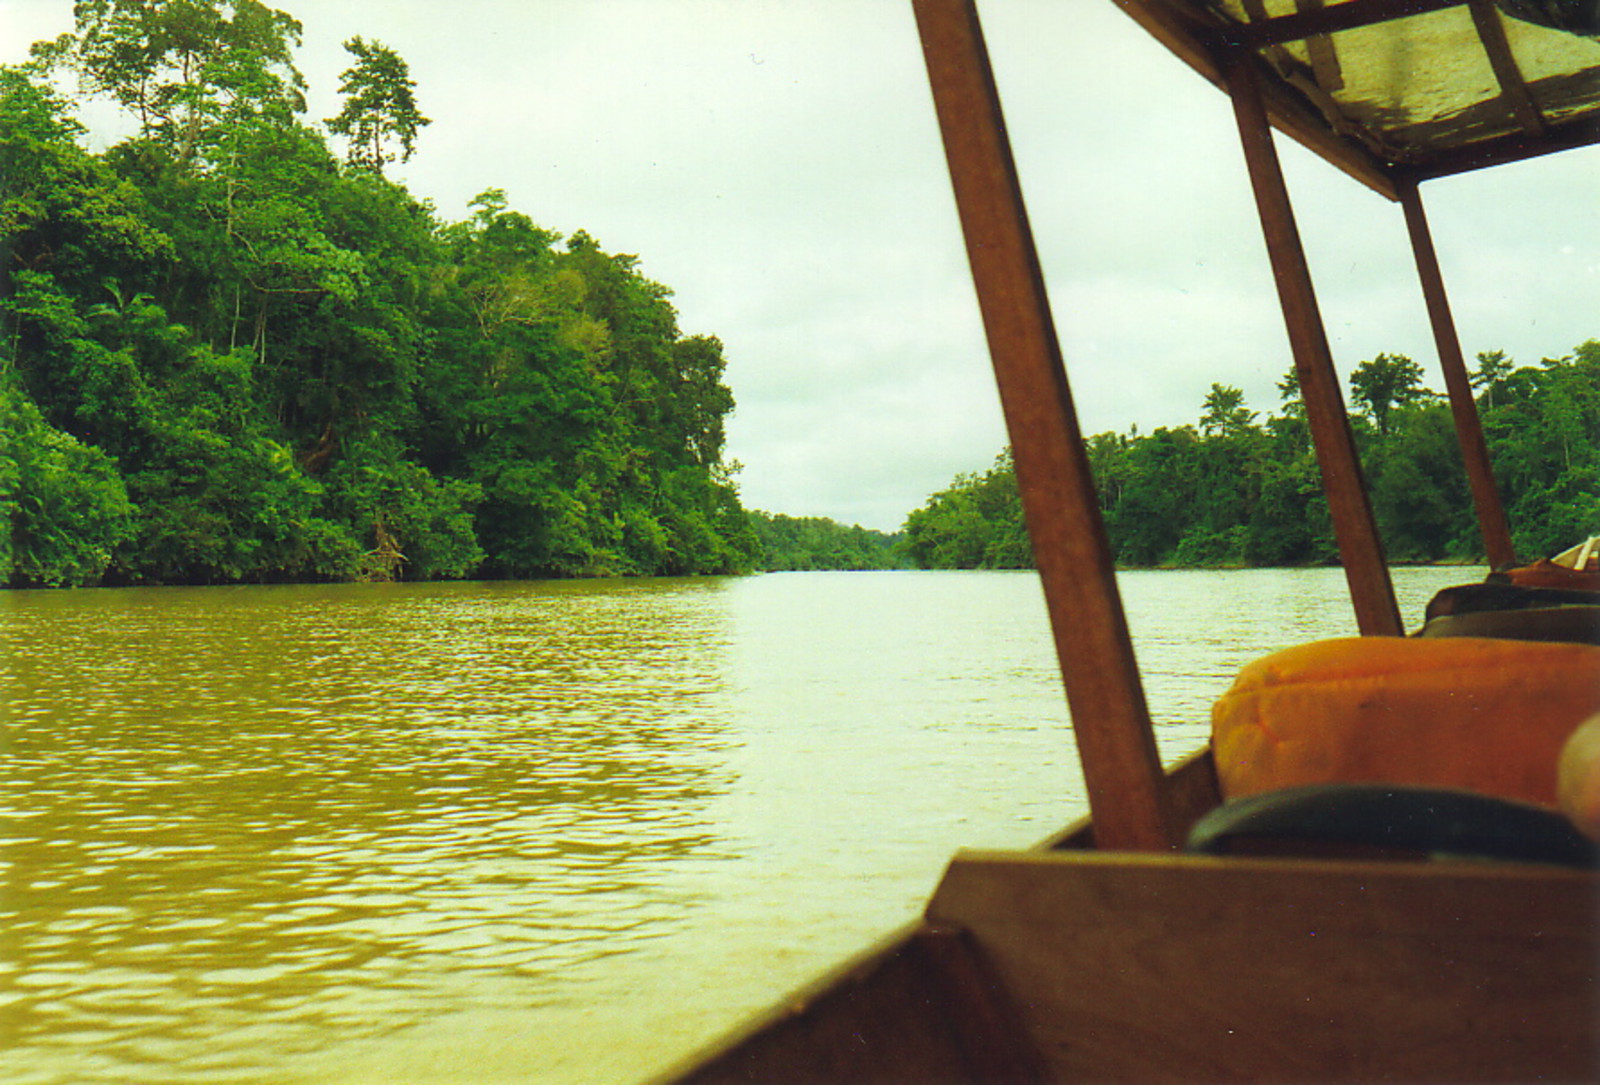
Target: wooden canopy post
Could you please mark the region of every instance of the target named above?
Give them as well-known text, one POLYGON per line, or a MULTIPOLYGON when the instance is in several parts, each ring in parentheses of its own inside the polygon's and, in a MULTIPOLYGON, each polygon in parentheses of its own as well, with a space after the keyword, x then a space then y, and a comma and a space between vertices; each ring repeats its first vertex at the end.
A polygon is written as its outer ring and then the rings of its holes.
POLYGON ((1336 371, 1260 91, 1258 77, 1248 54, 1240 54, 1228 65, 1227 80, 1287 329, 1338 545, 1361 635, 1402 635, 1403 631, 1383 549, 1367 494, 1336 371))
POLYGON ((1405 181, 1397 186, 1445 380, 1456 431, 1486 553, 1492 569, 1514 564, 1516 555, 1491 466, 1464 359, 1418 187, 1414 181, 1405 181))
POLYGON ((1099 848, 1164 849, 1173 845, 1164 781, 1086 453, 1078 425, 985 45, 973 0, 914 0, 914 8, 1002 405, 1011 437, 1025 514, 1046 599, 1087 788, 1099 848))

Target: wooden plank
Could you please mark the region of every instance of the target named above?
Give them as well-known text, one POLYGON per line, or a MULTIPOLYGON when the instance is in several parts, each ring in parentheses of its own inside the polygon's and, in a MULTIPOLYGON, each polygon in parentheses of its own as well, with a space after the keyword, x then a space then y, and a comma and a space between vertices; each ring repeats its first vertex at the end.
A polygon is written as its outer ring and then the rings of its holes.
POLYGON ((1456 328, 1420 194, 1415 184, 1400 186, 1400 196, 1445 381, 1456 432, 1486 554, 1492 569, 1514 564, 1516 558, 1510 530, 1496 484, 1456 328))
MULTIPOLYGON (((1389 166, 1364 145, 1330 130, 1326 119, 1294 92, 1275 80, 1262 89, 1272 124, 1336 168, 1388 199, 1396 199, 1389 173, 1389 166)), ((1222 25, 1197 22, 1191 9, 1174 6, 1162 0, 1114 0, 1121 8, 1151 35, 1216 87, 1226 89, 1225 71, 1219 59, 1233 51, 1219 46, 1222 25)))
POLYGON ((1395 170, 1395 177, 1417 182, 1525 160, 1600 143, 1600 116, 1589 114, 1573 120, 1549 126, 1542 137, 1532 136, 1524 132, 1484 140, 1433 155, 1425 161, 1395 170))
POLYGON ((1303 397, 1359 631, 1364 635, 1403 635, 1403 631, 1381 541, 1377 531, 1309 271, 1259 91, 1259 78, 1252 60, 1241 58, 1230 70, 1229 87, 1303 397))
POLYGON ((970 933, 964 929, 931 927, 916 940, 927 956, 924 990, 941 1004, 950 1034, 954 1036, 966 1068, 966 1081, 1002 1082, 1008 1085, 1042 1085, 1050 1080, 1046 1068, 1024 1028, 1021 1015, 991 963, 982 955, 970 933))
POLYGON ((915 0, 914 8, 1001 401, 1012 443, 1024 510, 1047 605, 1100 847, 1162 850, 1171 844, 1160 764, 1082 436, 1080 432, 986 49, 973 0, 915 0))
POLYGON ((1596 918, 1600 889, 1594 873, 1528 866, 1115 856, 1093 853, 970 853, 954 861, 928 909, 930 921, 966 926, 1003 979, 1055 1081, 1377 1081, 1596 1080, 1599 1073, 1596 918))
POLYGON ((1231 26, 1222 32, 1220 45, 1253 49, 1332 34, 1341 31, 1388 22, 1434 11, 1460 6, 1468 0, 1348 0, 1332 6, 1231 26))
POLYGON ((960 1052, 930 1009, 913 945, 920 925, 904 930, 755 1019, 710 1050, 697 1053, 656 1080, 661 1085, 718 1085, 839 1081, 887 1082, 920 1076, 937 1085, 961 1081, 960 1052))
POLYGON ((1469 7, 1474 24, 1509 109, 1525 132, 1534 137, 1542 137, 1547 129, 1542 114, 1531 95, 1510 47, 1501 17, 1492 0, 1471 0, 1469 7))

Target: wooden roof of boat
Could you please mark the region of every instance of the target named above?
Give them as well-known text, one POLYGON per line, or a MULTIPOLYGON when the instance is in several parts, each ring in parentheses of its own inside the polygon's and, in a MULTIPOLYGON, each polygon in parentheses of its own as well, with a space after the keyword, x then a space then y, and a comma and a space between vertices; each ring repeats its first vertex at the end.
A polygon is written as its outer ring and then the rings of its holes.
POLYGON ((1406 184, 1600 142, 1600 6, 1589 0, 1116 0, 1130 16, 1208 80, 1223 88, 1229 62, 1243 51, 1256 55, 1272 125, 1392 200, 1406 184))

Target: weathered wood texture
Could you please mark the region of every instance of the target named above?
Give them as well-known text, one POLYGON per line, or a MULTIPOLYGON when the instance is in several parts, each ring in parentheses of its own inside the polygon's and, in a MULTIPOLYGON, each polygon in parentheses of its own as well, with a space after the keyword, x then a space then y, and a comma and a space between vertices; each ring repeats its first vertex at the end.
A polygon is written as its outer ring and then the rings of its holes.
POLYGON ((930 921, 969 928, 1022 1012, 1054 1081, 1591 1081, 1600 1079, 1596 877, 1556 868, 1067 854, 971 853, 955 860, 929 907, 930 921))
POLYGON ((1167 789, 1172 818, 1184 838, 1195 821, 1222 802, 1221 792, 1211 749, 1208 745, 1184 757, 1167 768, 1167 789))
POLYGON ((1326 333, 1261 96, 1260 79, 1252 60, 1243 57, 1228 70, 1228 85, 1289 338, 1337 542, 1361 634, 1400 636, 1404 634, 1384 554, 1366 489, 1326 333))
POLYGON ((1021 497, 1050 617, 1098 840, 1103 847, 1161 850, 1173 843, 1162 791, 1163 777, 1084 444, 1078 424, 981 30, 972 0, 915 0, 914 9, 1000 398, 1013 447, 1021 497))
POLYGON ((1460 5, 1465 0, 1347 0, 1329 8, 1310 3, 1297 12, 1230 27, 1221 34, 1227 44, 1257 49, 1273 44, 1303 40, 1460 5))
POLYGON ((979 1081, 1026 1085, 1045 1082, 1043 1067, 1020 1028, 1020 1018, 965 932, 919 925, 858 965, 828 978, 731 1040, 719 1051, 698 1056, 691 1069, 676 1071, 661 1079, 683 1085, 789 1085, 833 1083, 954 1085, 979 1081))
MULTIPOLYGON (((1239 28, 1188 6, 1149 0, 1115 0, 1119 7, 1162 44, 1217 87, 1225 87, 1225 61, 1243 50, 1230 43, 1239 28)), ((1358 142, 1346 139, 1329 128, 1325 117, 1319 114, 1300 93, 1274 80, 1262 89, 1273 125, 1325 160, 1386 198, 1395 199, 1387 164, 1358 142)), ((1352 4, 1340 4, 1336 11, 1352 4)))
POLYGON ((1502 16, 1492 0, 1470 0, 1469 9, 1480 39, 1502 91, 1502 101, 1527 134, 1535 138, 1541 138, 1548 132, 1545 120, 1525 81, 1506 35, 1502 16))

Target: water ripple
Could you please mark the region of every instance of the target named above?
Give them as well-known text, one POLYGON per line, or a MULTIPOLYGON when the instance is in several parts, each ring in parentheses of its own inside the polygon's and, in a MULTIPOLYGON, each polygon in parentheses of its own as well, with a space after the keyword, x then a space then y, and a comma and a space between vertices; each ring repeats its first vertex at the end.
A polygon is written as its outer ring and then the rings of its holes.
MULTIPOLYGON (((229 588, 0 593, 0 1042, 4 1082, 417 1080, 442 1075, 468 1049, 474 1077, 573 1082, 635 1077, 915 911, 953 847, 1028 844, 1083 811, 1083 796, 1036 579, 1029 574, 778 575, 734 581, 229 588)), ((1294 640, 1346 631, 1337 572, 1133 574, 1122 581, 1163 749, 1171 757, 1203 741, 1206 708, 1246 658, 1294 640)))

